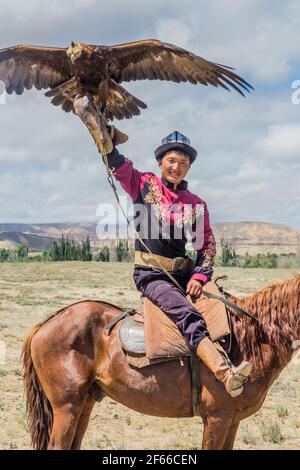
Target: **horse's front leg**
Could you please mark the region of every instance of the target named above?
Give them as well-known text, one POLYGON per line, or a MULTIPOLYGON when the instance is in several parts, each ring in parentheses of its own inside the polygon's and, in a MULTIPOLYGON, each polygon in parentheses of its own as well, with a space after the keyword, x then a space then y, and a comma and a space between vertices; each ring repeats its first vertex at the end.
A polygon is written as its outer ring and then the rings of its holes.
POLYGON ((231 428, 232 422, 232 417, 212 416, 208 416, 204 423, 204 427, 202 443, 202 450, 223 450, 227 437, 228 433, 231 428))

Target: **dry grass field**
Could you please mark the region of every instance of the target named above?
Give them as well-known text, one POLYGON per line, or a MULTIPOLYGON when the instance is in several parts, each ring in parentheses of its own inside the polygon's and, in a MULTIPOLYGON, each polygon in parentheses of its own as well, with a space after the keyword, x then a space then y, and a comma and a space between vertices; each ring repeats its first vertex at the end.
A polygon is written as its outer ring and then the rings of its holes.
MULTIPOLYGON (((104 300, 123 305, 139 307, 139 297, 132 280, 132 265, 125 263, 68 262, 60 263, 0 264, 0 345, 6 349, 5 356, 0 358, 0 449, 29 449, 29 436, 27 432, 20 359, 19 359, 22 342, 26 332, 35 324, 51 315, 58 309, 78 300, 89 299, 104 300)), ((114 402, 106 397, 101 404, 96 404, 83 445, 84 449, 199 449, 201 440, 202 426, 200 418, 180 419, 169 419, 145 416, 130 410, 114 402)), ((287 368, 273 386, 261 410, 241 424, 235 445, 235 449, 300 449, 300 365, 294 361, 287 368)), ((293 273, 288 270, 230 269, 218 268, 216 274, 229 274, 229 280, 224 283, 226 289, 237 295, 247 295, 275 281, 292 277, 293 273)))

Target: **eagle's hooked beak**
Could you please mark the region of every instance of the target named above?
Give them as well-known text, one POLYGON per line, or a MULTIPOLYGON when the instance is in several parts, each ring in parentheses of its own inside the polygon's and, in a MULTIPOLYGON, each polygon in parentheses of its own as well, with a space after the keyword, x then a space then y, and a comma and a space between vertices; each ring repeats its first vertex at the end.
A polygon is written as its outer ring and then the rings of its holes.
POLYGON ((75 43, 73 40, 70 45, 66 52, 68 56, 69 56, 72 63, 74 65, 77 59, 81 56, 83 49, 82 45, 79 43, 75 43))

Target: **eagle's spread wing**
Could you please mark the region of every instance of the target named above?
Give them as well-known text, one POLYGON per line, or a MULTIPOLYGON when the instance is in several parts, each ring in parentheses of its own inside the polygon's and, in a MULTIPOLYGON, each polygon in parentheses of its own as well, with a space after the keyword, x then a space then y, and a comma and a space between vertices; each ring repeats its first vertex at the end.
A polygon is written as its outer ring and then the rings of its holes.
POLYGON ((249 91, 253 87, 239 76, 232 71, 232 68, 218 64, 210 62, 189 52, 179 47, 156 40, 151 39, 111 46, 111 54, 109 69, 113 79, 119 82, 126 81, 147 79, 152 80, 166 80, 176 82, 190 82, 194 84, 200 83, 206 85, 220 86, 229 90, 230 86, 244 96, 243 90, 249 91))
POLYGON ((71 68, 68 58, 66 54, 66 49, 62 48, 55 48, 35 46, 29 46, 21 45, 0 50, 0 78, 5 84, 7 93, 10 94, 14 91, 18 94, 22 94, 25 89, 30 90, 33 86, 39 90, 43 89, 52 88, 72 77, 71 68))

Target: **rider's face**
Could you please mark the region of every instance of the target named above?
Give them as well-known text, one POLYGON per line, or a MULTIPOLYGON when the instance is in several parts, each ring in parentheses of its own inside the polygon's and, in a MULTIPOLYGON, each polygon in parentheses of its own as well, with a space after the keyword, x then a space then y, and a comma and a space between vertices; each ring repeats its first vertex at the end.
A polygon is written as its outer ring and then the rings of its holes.
POLYGON ((162 173, 162 177, 171 183, 176 185, 180 184, 186 175, 190 167, 190 160, 188 156, 182 152, 174 150, 167 152, 159 162, 159 166, 162 173))

